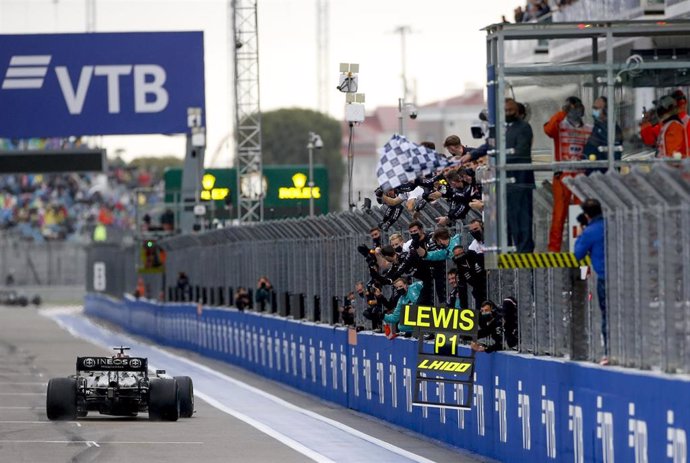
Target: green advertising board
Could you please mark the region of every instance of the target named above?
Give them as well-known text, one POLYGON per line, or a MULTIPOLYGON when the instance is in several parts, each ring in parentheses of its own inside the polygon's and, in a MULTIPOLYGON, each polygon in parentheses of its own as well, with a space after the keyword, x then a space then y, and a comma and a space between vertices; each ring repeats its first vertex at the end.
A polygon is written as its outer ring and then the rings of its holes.
MULTIPOLYGON (((263 168, 265 194, 264 205, 264 219, 273 219, 305 216, 309 215, 309 206, 310 194, 314 199, 314 209, 316 215, 328 213, 328 193, 329 189, 327 169, 322 165, 314 165, 314 189, 308 187, 308 165, 270 165, 263 168)), ((216 169, 206 169, 200 187, 200 200, 209 202, 214 216, 220 219, 234 218, 237 213, 237 176, 235 168, 216 169), (233 211, 228 207, 228 203, 232 203, 233 211)), ((182 178, 182 169, 167 169, 164 175, 166 203, 179 201, 182 178)))

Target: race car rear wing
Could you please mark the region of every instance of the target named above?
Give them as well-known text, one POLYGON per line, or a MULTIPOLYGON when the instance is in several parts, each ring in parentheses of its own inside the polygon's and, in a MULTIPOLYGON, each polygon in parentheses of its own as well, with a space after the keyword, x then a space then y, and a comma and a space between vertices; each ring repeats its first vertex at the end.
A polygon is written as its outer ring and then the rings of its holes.
POLYGON ((131 357, 119 358, 115 357, 77 357, 76 368, 77 371, 129 371, 146 372, 148 369, 148 365, 147 358, 131 357))

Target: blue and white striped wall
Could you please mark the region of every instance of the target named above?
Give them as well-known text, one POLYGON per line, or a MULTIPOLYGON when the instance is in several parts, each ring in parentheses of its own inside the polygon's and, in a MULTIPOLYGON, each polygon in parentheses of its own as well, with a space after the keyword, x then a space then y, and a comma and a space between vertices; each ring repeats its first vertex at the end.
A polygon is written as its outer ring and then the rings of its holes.
MULTIPOLYGON (((656 374, 509 353, 481 354, 477 356, 474 405, 471 411, 462 411, 412 406, 417 344, 409 339, 388 340, 382 335, 358 332, 355 346, 349 343, 347 329, 290 320, 273 316, 225 309, 205 308, 199 316, 196 306, 184 304, 160 304, 130 300, 120 301, 88 294, 85 305, 87 314, 114 322, 129 332, 146 337, 159 344, 186 349, 234 364, 319 397, 488 457, 511 462, 687 462, 687 435, 690 428, 690 381, 685 377, 656 374)), ((439 388, 432 382, 422 392, 428 400, 457 401, 459 391, 449 384, 439 388)))

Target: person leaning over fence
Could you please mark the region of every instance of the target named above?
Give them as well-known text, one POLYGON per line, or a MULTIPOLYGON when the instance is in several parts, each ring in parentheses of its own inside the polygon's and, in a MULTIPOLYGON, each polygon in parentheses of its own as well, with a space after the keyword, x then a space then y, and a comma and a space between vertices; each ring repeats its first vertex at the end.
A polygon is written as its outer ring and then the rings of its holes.
POLYGON ((606 290, 605 263, 606 257, 605 240, 606 236, 605 223, 602 213, 602 208, 600 202, 595 199, 590 198, 585 200, 581 207, 587 220, 587 224, 582 233, 577 239, 575 243, 574 252, 576 259, 581 260, 590 255, 592 266, 597 276, 597 293, 601 315, 601 331, 604 348, 604 355, 600 362, 603 366, 608 364, 607 308, 606 301, 606 290))
POLYGON ((519 340, 518 325, 517 302, 514 298, 509 297, 504 299, 500 310, 493 301, 487 300, 481 303, 479 322, 478 339, 490 339, 492 343, 480 342, 472 342, 471 347, 474 351, 490 353, 501 350, 510 349, 517 349, 519 340))
MULTIPOLYGON (((418 281, 408 285, 406 279, 402 278, 398 278, 393 282, 397 295, 399 296, 398 301, 392 313, 389 313, 384 316, 384 322, 393 327, 397 327, 398 331, 406 333, 410 333, 414 330, 411 326, 405 325, 401 322, 402 313, 406 305, 412 305, 416 304, 422 289, 422 282, 418 281)), ((394 330, 390 329, 392 333, 394 330)))

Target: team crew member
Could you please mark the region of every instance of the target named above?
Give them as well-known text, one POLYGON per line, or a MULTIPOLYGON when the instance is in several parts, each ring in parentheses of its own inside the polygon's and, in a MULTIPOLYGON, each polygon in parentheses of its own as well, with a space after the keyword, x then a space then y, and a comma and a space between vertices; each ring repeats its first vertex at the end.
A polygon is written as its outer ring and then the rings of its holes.
POLYGON ((412 327, 405 325, 400 322, 403 310, 406 305, 412 305, 416 304, 422 289, 422 283, 418 281, 409 285, 409 287, 404 278, 398 278, 393 282, 397 295, 399 296, 397 304, 393 312, 384 316, 384 322, 391 325, 397 325, 398 330, 402 332, 410 333, 414 330, 412 327))
POLYGON ((675 99, 671 96, 664 96, 659 101, 657 107, 657 113, 661 121, 661 129, 657 143, 657 158, 670 157, 679 159, 688 157, 687 148, 687 134, 685 128, 679 116, 678 107, 675 99))
MULTIPOLYGON (((558 162, 565 161, 581 161, 584 156, 584 148, 592 131, 592 126, 583 122, 584 112, 584 106, 579 98, 572 96, 567 98, 565 104, 544 126, 544 133, 554 140, 554 160, 558 162)), ((571 203, 578 203, 577 199, 565 185, 562 180, 567 176, 575 176, 583 172, 571 170, 554 173, 552 186, 554 201, 549 239, 548 250, 552 252, 560 252, 563 239, 564 224, 568 212, 568 208, 571 203)))

